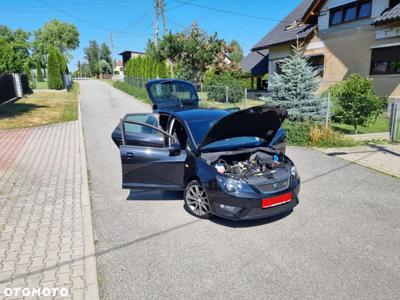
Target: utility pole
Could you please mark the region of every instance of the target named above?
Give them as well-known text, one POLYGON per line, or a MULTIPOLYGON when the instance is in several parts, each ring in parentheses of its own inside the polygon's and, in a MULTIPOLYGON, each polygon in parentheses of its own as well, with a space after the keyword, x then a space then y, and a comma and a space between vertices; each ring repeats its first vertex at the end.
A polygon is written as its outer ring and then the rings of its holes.
POLYGON ((160 4, 160 0, 155 0, 155 13, 154 30, 154 44, 157 49, 158 45, 158 30, 159 32, 158 24, 159 12, 160 4))
POLYGON ((114 58, 113 55, 114 49, 113 38, 112 33, 111 31, 110 36, 111 50, 112 66, 112 80, 114 76, 115 64, 114 58))

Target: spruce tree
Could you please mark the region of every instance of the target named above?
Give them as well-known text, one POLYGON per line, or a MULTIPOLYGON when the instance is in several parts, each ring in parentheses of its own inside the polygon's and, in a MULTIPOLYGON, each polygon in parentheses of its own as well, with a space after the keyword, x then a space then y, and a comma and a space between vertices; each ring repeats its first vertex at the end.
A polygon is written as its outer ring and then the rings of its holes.
POLYGON ((51 89, 55 89, 59 90, 63 88, 63 82, 61 78, 61 71, 58 59, 59 59, 59 55, 57 53, 57 49, 53 47, 50 47, 49 51, 48 62, 48 87, 51 89))
POLYGON ((281 70, 280 74, 275 73, 271 84, 272 98, 274 102, 288 110, 288 118, 291 120, 301 121, 306 120, 316 120, 321 118, 321 105, 316 96, 316 92, 319 84, 318 76, 318 72, 308 64, 307 58, 303 57, 303 48, 298 45, 293 47, 293 51, 290 56, 282 60, 280 64, 281 70))

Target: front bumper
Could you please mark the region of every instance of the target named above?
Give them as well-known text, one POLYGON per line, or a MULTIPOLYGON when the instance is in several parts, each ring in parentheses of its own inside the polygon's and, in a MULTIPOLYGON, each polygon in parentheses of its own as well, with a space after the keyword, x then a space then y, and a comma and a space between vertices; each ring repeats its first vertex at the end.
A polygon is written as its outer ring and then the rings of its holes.
POLYGON ((228 219, 237 221, 238 220, 247 220, 265 218, 285 213, 293 209, 299 202, 298 196, 300 188, 300 180, 294 184, 292 183, 288 189, 275 194, 266 195, 261 193, 254 193, 254 197, 249 198, 237 197, 226 193, 220 190, 208 190, 207 192, 209 199, 211 213, 217 216, 228 219), (291 201, 271 207, 266 208, 262 208, 262 199, 287 193, 291 192, 292 196, 291 201))

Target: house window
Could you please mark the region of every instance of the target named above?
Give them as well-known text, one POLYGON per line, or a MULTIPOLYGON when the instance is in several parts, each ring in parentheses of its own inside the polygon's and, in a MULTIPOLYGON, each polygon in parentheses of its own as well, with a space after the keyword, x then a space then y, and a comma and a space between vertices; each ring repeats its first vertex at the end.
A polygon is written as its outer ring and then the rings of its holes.
POLYGON ((334 8, 330 10, 330 24, 331 26, 349 22, 354 21, 359 19, 368 18, 371 16, 371 9, 372 7, 371 0, 366 1, 361 1, 355 2, 342 6, 334 8))
POLYGON ((374 75, 397 74, 400 74, 400 46, 392 46, 394 47, 389 47, 372 49, 371 64, 371 74, 374 75))
POLYGON ((316 56, 311 56, 307 57, 308 62, 310 66, 314 68, 318 73, 319 76, 323 77, 324 71, 324 55, 314 55, 316 56))

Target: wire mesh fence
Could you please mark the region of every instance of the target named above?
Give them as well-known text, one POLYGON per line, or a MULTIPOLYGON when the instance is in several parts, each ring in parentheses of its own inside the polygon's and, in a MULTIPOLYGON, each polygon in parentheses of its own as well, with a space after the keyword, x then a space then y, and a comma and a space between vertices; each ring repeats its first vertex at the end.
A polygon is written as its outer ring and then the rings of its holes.
MULTIPOLYGON (((225 108, 223 109, 232 108, 246 108, 254 106, 267 104, 274 105, 278 105, 281 103, 272 100, 270 92, 262 90, 255 91, 240 87, 208 85, 201 83, 193 83, 198 93, 200 100, 200 105, 208 107, 225 108)), ((313 114, 315 116, 315 120, 328 125, 331 120, 331 106, 330 94, 322 96, 319 96, 317 100, 318 104, 314 109, 313 114)), ((147 82, 156 78, 125 77, 123 81, 131 86, 141 89, 144 89, 147 82)))

